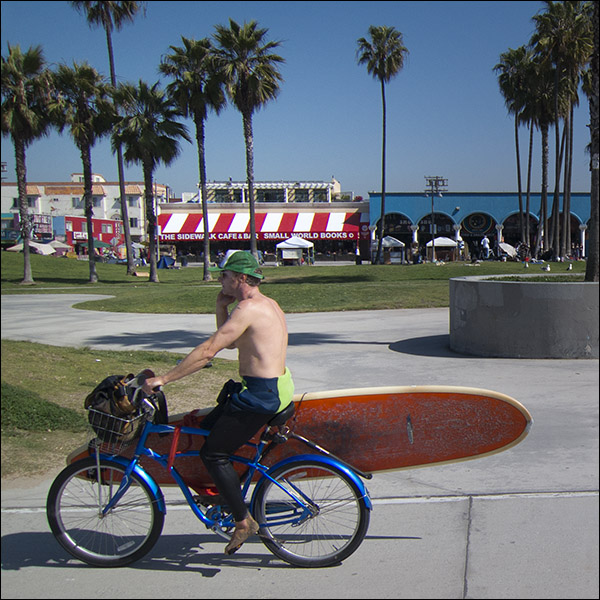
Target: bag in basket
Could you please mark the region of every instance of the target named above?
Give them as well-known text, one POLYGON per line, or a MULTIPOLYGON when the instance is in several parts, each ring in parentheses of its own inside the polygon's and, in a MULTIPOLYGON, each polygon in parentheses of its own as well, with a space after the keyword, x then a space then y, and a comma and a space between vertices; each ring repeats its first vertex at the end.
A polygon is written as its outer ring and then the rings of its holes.
POLYGON ((85 399, 84 406, 88 411, 88 419, 92 427, 101 441, 109 443, 124 442, 134 438, 136 433, 133 420, 138 409, 132 404, 130 394, 134 391, 125 384, 135 376, 130 374, 126 376, 113 375, 104 379, 85 399))

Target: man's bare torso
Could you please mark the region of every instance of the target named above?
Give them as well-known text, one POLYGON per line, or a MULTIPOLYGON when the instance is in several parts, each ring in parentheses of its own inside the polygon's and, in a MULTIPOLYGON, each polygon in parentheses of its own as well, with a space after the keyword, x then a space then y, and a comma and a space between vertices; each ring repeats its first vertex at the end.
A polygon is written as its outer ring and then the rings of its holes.
POLYGON ((239 372, 241 376, 250 376, 268 378, 280 377, 285 371, 288 334, 284 313, 275 301, 259 293, 252 297, 241 301, 234 310, 246 310, 250 318, 250 325, 238 339, 235 344, 239 353, 239 372))

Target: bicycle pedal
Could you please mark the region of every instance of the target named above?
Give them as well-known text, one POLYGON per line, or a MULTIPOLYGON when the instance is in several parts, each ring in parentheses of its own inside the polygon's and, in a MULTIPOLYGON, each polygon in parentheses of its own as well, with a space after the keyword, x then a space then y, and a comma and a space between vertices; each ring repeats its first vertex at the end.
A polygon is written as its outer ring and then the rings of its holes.
POLYGON ((221 496, 217 494, 218 495, 194 495, 193 498, 194 502, 198 505, 207 506, 214 506, 223 504, 223 500, 221 496))

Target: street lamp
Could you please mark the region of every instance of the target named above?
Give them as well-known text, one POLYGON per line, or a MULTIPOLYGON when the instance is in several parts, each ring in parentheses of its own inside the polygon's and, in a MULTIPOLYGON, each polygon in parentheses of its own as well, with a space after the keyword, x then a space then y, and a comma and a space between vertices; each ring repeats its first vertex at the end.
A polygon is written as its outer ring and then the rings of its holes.
POLYGON ((442 177, 436 176, 425 176, 426 184, 426 192, 431 193, 431 229, 432 251, 432 262, 435 262, 435 233, 434 210, 434 197, 436 194, 440 197, 442 196, 441 192, 447 190, 448 180, 442 177))

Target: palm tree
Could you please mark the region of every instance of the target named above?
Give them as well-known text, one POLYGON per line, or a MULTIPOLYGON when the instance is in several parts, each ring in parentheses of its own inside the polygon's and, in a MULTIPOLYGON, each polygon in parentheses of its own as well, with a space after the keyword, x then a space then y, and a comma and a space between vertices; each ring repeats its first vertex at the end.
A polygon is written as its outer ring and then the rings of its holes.
POLYGON ((579 104, 578 90, 591 59, 593 48, 593 2, 569 2, 569 15, 572 25, 571 35, 573 39, 569 42, 569 49, 564 59, 565 66, 567 102, 567 111, 565 125, 567 132, 565 162, 565 174, 562 234, 560 240, 560 255, 565 256, 570 252, 571 242, 570 214, 571 210, 571 186, 573 157, 574 115, 574 107, 579 104))
MULTIPOLYGON (((569 130, 571 126, 569 117, 573 106, 577 101, 577 91, 581 72, 590 59, 593 46, 592 42, 591 3, 576 1, 566 2, 556 2, 546 1, 546 12, 536 15, 533 19, 536 25, 536 31, 532 37, 532 43, 539 54, 553 65, 555 77, 554 83, 555 159, 555 184, 552 226, 550 233, 554 257, 562 256, 566 250, 565 246, 566 232, 563 226, 563 241, 561 242, 560 229, 559 190, 562 163, 562 152, 560 140, 559 119, 565 118, 565 130, 563 139, 568 143, 570 136, 569 130)), ((563 208, 568 223, 569 209, 565 202, 563 208)), ((565 199, 570 196, 570 190, 565 190, 565 199)), ((569 174, 565 173, 565 181, 568 181, 569 174)), ((565 165, 570 162, 567 158, 565 165)))
MULTIPOLYGON (((527 177, 525 211, 526 219, 525 223, 524 240, 529 252, 531 251, 530 210, 531 188, 531 178, 533 162, 533 152, 534 130, 538 124, 538 110, 540 102, 544 98, 543 87, 543 81, 540 75, 539 65, 534 54, 529 50, 527 60, 523 62, 521 66, 525 72, 523 75, 526 83, 523 93, 523 106, 521 112, 521 118, 522 122, 527 123, 529 130, 529 145, 527 167, 527 177)), ((541 234, 541 225, 538 229, 538 241, 541 234)))
POLYGON ((207 38, 197 41, 182 37, 183 48, 171 46, 172 54, 165 57, 160 66, 160 72, 174 79, 167 87, 167 91, 180 108, 185 117, 191 116, 196 128, 196 139, 198 151, 199 174, 202 198, 202 207, 204 234, 204 281, 210 280, 210 245, 208 219, 205 138, 205 123, 210 108, 218 114, 226 103, 223 87, 223 77, 216 68, 211 41, 207 38))
POLYGON ((523 212, 522 185, 519 140, 519 126, 524 120, 523 115, 526 105, 528 86, 528 71, 532 58, 532 53, 524 45, 516 49, 510 49, 499 56, 501 60, 493 69, 500 74, 497 79, 509 113, 515 116, 515 140, 517 171, 519 214, 519 223, 520 241, 525 241, 525 232, 523 212))
MULTIPOLYGON (((145 3, 134 1, 72 1, 71 5, 79 11, 85 13, 89 26, 95 25, 103 27, 106 33, 109 60, 111 84, 115 89, 117 85, 112 40, 112 33, 113 29, 119 30, 125 22, 132 22, 135 16, 145 3)), ((116 150, 119 182, 121 214, 125 241, 127 261, 127 274, 132 276, 135 272, 135 265, 133 256, 132 245, 125 188, 122 151, 121 147, 117 146, 116 150)))
POLYGON ((215 27, 215 39, 217 43, 216 54, 219 66, 225 77, 227 94, 242 116, 246 153, 246 163, 250 220, 250 251, 257 257, 254 186, 253 113, 278 96, 280 88, 279 84, 283 79, 278 70, 278 64, 285 62, 283 58, 271 52, 281 44, 276 41, 265 41, 267 29, 259 28, 255 20, 241 26, 230 18, 229 28, 219 25, 215 27))
POLYGON ((154 206, 153 179, 155 169, 161 163, 168 165, 180 154, 179 137, 191 142, 184 125, 175 120, 183 115, 165 92, 158 87, 158 83, 151 86, 140 80, 137 87, 130 84, 120 86, 115 93, 115 100, 124 113, 118 120, 113 132, 112 139, 113 148, 120 144, 125 148, 124 157, 127 164, 138 163, 142 165, 145 189, 145 203, 150 264, 150 281, 158 283, 156 254, 157 250, 156 237, 156 215, 154 206))
POLYGON ((536 245, 533 255, 537 256, 539 251, 547 251, 549 247, 548 224, 548 175, 549 153, 549 129, 554 122, 553 93, 554 69, 545 61, 535 60, 530 81, 530 93, 528 101, 527 113, 532 122, 541 132, 542 169, 540 219, 536 245))
POLYGON ((93 217, 92 170, 91 149, 100 138, 109 133, 114 122, 114 109, 110 95, 110 90, 99 73, 87 63, 80 64, 74 63, 72 68, 60 64, 55 74, 56 98, 51 107, 51 112, 60 130, 67 127, 81 155, 84 181, 84 204, 86 217, 90 283, 96 283, 98 279, 96 270, 92 219, 93 217))
POLYGON ((382 242, 384 234, 386 182, 386 108, 385 85, 403 69, 405 57, 410 52, 403 44, 403 35, 393 27, 381 26, 369 26, 370 39, 359 38, 357 54, 358 64, 366 64, 368 73, 380 81, 382 101, 382 157, 381 216, 379 224, 376 264, 382 263, 382 242))
POLYGON ((15 151, 15 160, 19 199, 19 209, 21 236, 23 241, 24 273, 22 284, 34 284, 31 267, 29 242, 31 238, 32 224, 28 209, 26 174, 26 150, 32 142, 47 134, 51 127, 46 108, 51 78, 40 46, 31 47, 24 54, 18 45, 13 47, 9 43, 7 56, 1 56, 1 96, 2 100, 1 111, 2 135, 11 138, 15 151))

